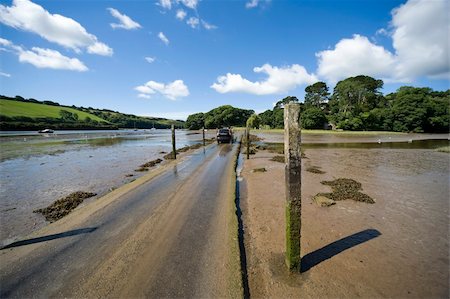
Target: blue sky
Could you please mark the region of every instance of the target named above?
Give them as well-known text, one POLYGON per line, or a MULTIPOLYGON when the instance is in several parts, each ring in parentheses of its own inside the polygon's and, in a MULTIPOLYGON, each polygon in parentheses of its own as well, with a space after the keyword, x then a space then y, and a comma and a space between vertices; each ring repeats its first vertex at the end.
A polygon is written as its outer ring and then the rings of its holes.
POLYGON ((272 107, 273 103, 289 95, 294 95, 303 101, 304 87, 317 81, 325 81, 332 88, 336 82, 350 76, 364 74, 383 79, 386 83, 383 92, 393 92, 401 85, 428 86, 436 90, 449 89, 449 2, 445 0, 420 0, 398 1, 393 0, 325 1, 279 1, 273 0, 225 1, 169 0, 147 1, 30 1, 26 0, 8 1, 0 0, 0 93, 9 96, 19 95, 44 100, 52 100, 63 104, 110 109, 132 114, 183 119, 191 113, 207 111, 220 105, 228 104, 261 112, 272 107))

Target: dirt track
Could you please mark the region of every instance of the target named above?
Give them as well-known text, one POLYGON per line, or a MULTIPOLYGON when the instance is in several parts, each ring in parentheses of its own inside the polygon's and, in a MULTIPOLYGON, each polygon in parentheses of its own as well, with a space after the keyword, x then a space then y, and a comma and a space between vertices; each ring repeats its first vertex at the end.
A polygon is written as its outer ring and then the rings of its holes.
POLYGON ((212 145, 204 151, 200 149, 188 159, 177 164, 173 163, 90 204, 80 208, 61 220, 51 224, 8 249, 1 250, 0 297, 197 297, 242 297, 233 203, 234 197, 233 163, 235 146, 227 145, 212 145))

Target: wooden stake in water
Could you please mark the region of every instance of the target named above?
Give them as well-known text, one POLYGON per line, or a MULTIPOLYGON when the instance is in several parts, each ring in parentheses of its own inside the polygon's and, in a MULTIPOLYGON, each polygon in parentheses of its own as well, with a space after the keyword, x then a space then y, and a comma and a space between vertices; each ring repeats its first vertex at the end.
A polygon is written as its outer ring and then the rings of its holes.
POLYGON ((247 150, 247 159, 249 159, 250 155, 250 129, 248 126, 246 129, 246 134, 247 150))
POLYGON ((284 106, 284 141, 285 163, 286 206, 286 264, 290 271, 300 272, 301 258, 300 254, 301 244, 301 135, 299 119, 300 111, 300 105, 297 103, 289 103, 284 106))
POLYGON ((203 138, 203 146, 207 145, 206 144, 205 137, 205 130, 204 126, 202 130, 203 138))
POLYGON ((176 159, 176 144, 175 131, 175 127, 172 123, 171 129, 172 133, 172 150, 173 158, 176 159))

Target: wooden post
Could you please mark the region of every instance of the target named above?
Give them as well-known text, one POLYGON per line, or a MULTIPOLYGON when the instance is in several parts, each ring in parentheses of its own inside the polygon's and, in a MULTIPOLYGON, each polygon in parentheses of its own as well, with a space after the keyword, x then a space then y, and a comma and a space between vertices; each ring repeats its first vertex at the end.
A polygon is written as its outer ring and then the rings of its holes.
POLYGON ((203 146, 207 145, 206 144, 205 137, 205 130, 204 126, 202 130, 203 138, 203 146))
POLYGON ((301 134, 299 121, 300 107, 299 103, 289 103, 284 106, 284 141, 285 163, 286 204, 286 264, 290 271, 300 272, 301 258, 300 254, 301 238, 301 134))
POLYGON ((172 147, 173 159, 176 159, 176 145, 175 132, 175 128, 173 124, 172 124, 171 128, 172 132, 172 147))
POLYGON ((250 129, 248 126, 246 129, 246 135, 247 149, 246 153, 247 157, 248 160, 250 156, 250 129))

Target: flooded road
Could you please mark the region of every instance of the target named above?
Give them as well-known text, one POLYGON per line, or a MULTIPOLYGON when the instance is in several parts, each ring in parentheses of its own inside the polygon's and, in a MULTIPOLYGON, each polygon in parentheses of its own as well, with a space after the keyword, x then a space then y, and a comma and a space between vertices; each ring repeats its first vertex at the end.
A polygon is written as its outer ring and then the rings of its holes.
POLYGON ((35 233, 29 240, 14 245, 10 248, 1 250, 0 297, 104 297, 238 297, 239 286, 232 279, 240 276, 238 252, 232 250, 236 242, 231 236, 236 233, 229 221, 234 216, 234 179, 232 170, 235 145, 219 145, 213 144, 204 151, 200 149, 177 165, 173 163, 166 165, 166 170, 151 180, 144 183, 133 182, 84 207, 77 209, 73 213, 35 233))
MULTIPOLYGON (((77 191, 93 192, 102 195, 143 175, 143 173, 134 171, 143 163, 162 157, 165 152, 171 151, 171 130, 118 130, 114 131, 62 131, 55 134, 38 134, 34 132, 0 132, 0 246, 16 240, 45 225, 46 221, 42 215, 32 213, 33 210, 46 207, 56 200, 77 191)), ((178 130, 177 135, 177 148, 201 142, 202 135, 197 132, 178 130)), ((215 132, 209 132, 208 137, 213 137, 215 132)), ((93 198, 87 202, 97 199, 93 198)))

